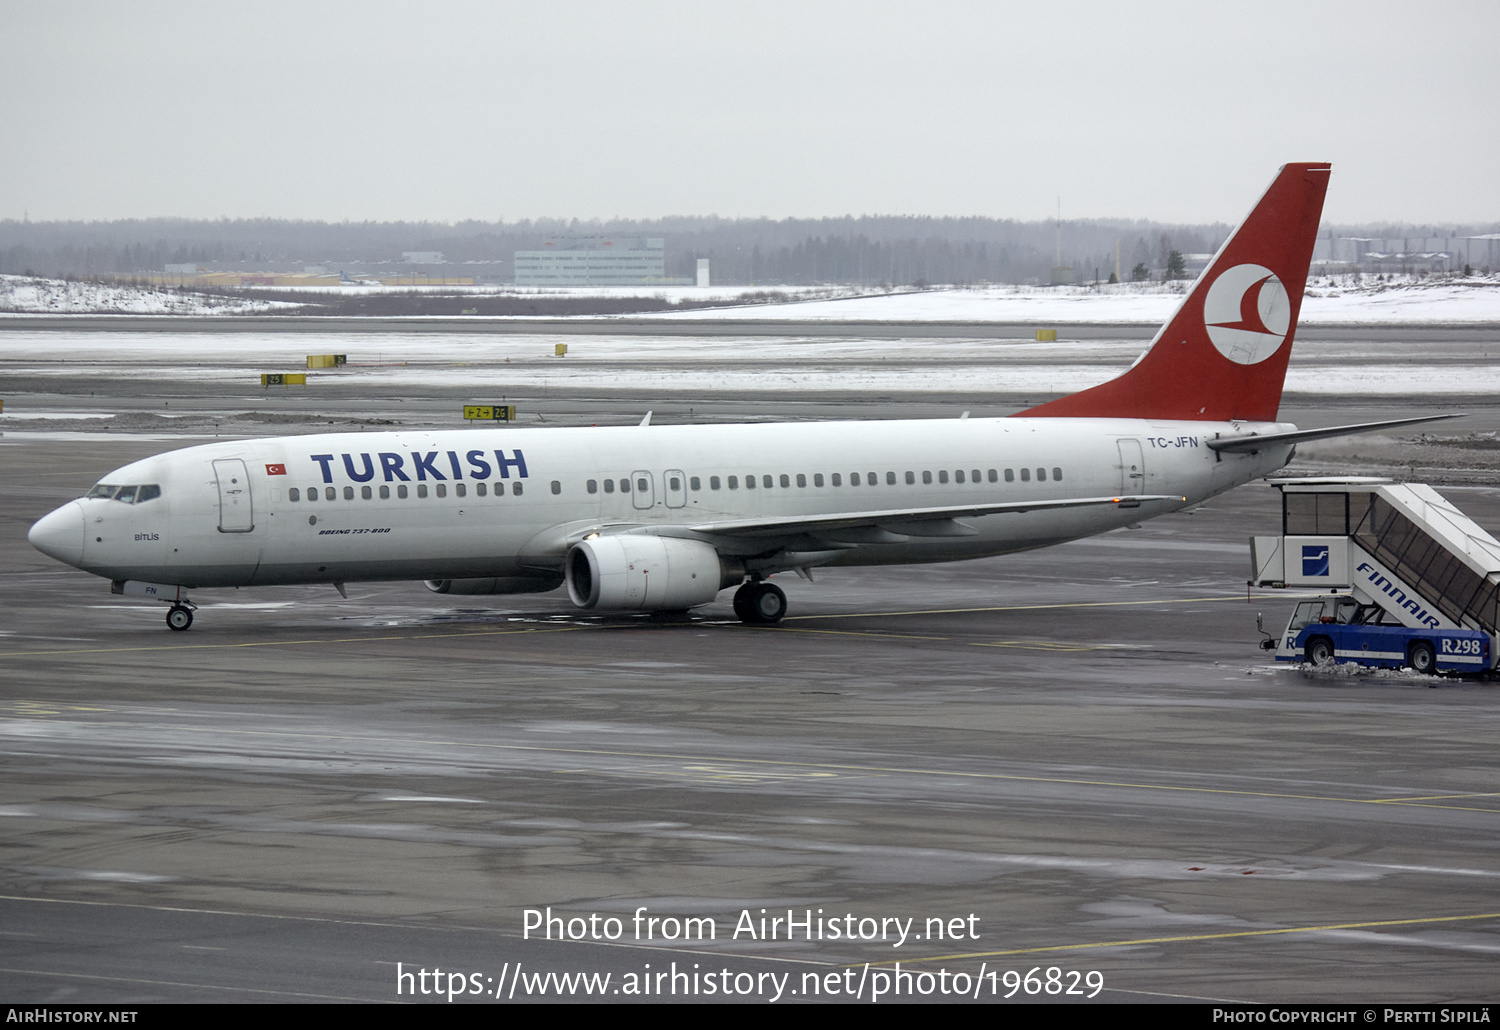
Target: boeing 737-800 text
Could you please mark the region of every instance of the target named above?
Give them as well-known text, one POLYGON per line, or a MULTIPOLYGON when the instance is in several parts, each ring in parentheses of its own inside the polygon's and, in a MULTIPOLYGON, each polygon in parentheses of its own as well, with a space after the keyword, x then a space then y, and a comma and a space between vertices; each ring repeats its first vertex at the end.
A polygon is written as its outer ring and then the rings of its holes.
POLYGON ((825 566, 953 561, 1031 549, 1096 534, 1189 506, 1285 466, 1297 441, 1369 428, 1300 431, 1275 420, 1330 168, 1323 164, 1286 165, 1243 224, 1232 234, 1141 359, 1118 379, 1007 418, 829 423, 430 431, 305 436, 216 443, 165 453, 113 470, 86 495, 39 519, 28 535, 38 550, 111 581, 116 592, 165 600, 172 629, 191 625, 194 588, 420 579, 440 593, 525 593, 565 587, 575 606, 603 610, 682 610, 709 603, 725 588, 736 587, 734 610, 747 623, 774 623, 785 613, 785 595, 767 579, 774 573, 825 566))

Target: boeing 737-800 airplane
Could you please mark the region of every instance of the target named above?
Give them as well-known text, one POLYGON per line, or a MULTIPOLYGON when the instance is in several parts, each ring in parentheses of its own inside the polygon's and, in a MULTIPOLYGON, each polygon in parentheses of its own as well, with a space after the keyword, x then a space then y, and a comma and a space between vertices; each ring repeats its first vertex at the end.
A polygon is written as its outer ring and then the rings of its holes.
POLYGON ((180 631, 192 623, 192 588, 365 581, 419 579, 441 594, 527 593, 565 587, 576 607, 606 610, 682 610, 709 603, 725 588, 736 587, 734 610, 747 623, 775 623, 785 614, 785 595, 767 580, 773 573, 827 566, 952 561, 1022 551, 1096 534, 1192 505, 1285 466, 1297 441, 1425 419, 1307 431, 1275 420, 1330 168, 1325 164, 1287 164, 1135 365, 1110 382, 1005 418, 781 424, 431 431, 306 436, 218 443, 182 449, 135 462, 108 474, 87 494, 38 520, 28 537, 41 552, 109 580, 116 592, 168 602, 167 625, 180 631))

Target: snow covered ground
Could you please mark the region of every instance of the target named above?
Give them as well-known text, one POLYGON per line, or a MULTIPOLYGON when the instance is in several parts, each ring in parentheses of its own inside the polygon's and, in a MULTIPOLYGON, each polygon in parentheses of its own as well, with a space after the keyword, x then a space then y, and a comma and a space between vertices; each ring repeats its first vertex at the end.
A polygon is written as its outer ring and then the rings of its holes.
POLYGON ((257 314, 297 305, 266 301, 253 301, 180 291, 168 288, 152 288, 0 275, 0 312, 8 314, 128 314, 151 315, 257 314))
MULTIPOLYGON (((1161 324, 1173 313, 1191 284, 1184 283, 1126 283, 1100 286, 1046 287, 1012 285, 937 289, 822 301, 674 312, 632 317, 892 321, 979 321, 1072 324, 1088 322, 1161 324)), ((1299 321, 1309 324, 1346 323, 1467 323, 1500 321, 1500 275, 1456 280, 1406 278, 1383 283, 1367 276, 1361 284, 1344 277, 1327 286, 1324 279, 1308 285, 1299 321)))
MULTIPOLYGON (((253 383, 260 372, 303 371, 309 353, 348 353, 351 363, 345 368, 307 372, 310 394, 323 382, 355 379, 375 386, 469 386, 477 395, 543 393, 549 389, 590 390, 632 389, 650 393, 694 394, 850 392, 1066 392, 1103 382, 1127 368, 1145 346, 1141 339, 1031 340, 915 338, 890 340, 734 336, 699 337, 502 335, 393 332, 368 334, 63 331, 10 331, 0 337, 7 377, 53 379, 82 376, 134 378, 168 376, 176 380, 253 383), (554 343, 568 343, 567 357, 553 356, 554 343)), ((1297 342, 1286 386, 1295 393, 1384 395, 1500 393, 1500 367, 1468 344, 1426 344, 1418 354, 1402 340, 1373 342, 1351 339, 1297 342)))
MULTIPOLYGON (((1093 322, 1159 324, 1171 316, 1190 283, 1126 283, 1096 287, 980 286, 864 293, 853 287, 634 287, 554 289, 487 286, 427 288, 434 291, 550 297, 647 297, 676 303, 710 301, 727 306, 618 315, 623 318, 775 320, 1016 322, 1061 325, 1093 322), (762 303, 767 294, 794 298, 784 302, 762 303)), ((1304 297, 1301 319, 1306 324, 1358 323, 1388 324, 1500 322, 1500 276, 1457 278, 1392 277, 1384 282, 1367 276, 1361 282, 1347 277, 1314 280, 1304 297)), ((296 305, 181 291, 0 276, 0 312, 27 314, 233 315, 266 313, 296 305)), ((307 294, 409 292, 422 287, 305 287, 307 294)))

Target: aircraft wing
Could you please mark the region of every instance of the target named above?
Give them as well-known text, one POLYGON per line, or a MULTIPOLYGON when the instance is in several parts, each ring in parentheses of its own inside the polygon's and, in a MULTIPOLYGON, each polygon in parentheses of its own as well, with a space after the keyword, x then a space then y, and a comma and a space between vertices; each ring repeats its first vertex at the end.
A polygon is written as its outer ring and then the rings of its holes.
POLYGON ((708 535, 740 537, 767 537, 794 534, 826 535, 841 530, 873 529, 904 536, 971 536, 977 531, 953 520, 966 517, 1101 505, 1132 506, 1147 501, 1183 502, 1187 499, 1179 495, 1124 495, 997 503, 962 506, 889 510, 802 516, 785 516, 697 523, 688 527, 691 531, 708 535))

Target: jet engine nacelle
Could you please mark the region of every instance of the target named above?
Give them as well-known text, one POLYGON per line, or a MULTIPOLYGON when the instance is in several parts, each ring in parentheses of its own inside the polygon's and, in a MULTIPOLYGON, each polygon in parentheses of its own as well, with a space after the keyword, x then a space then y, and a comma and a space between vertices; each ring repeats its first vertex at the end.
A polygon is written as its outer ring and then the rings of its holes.
POLYGON ((552 591, 562 584, 561 576, 541 577, 511 577, 435 580, 423 581, 428 589, 438 594, 467 595, 520 594, 552 591))
POLYGON ((640 534, 623 534, 582 540, 569 551, 566 564, 566 582, 571 601, 580 608, 647 610, 683 610, 712 602, 723 586, 738 583, 744 576, 743 566, 728 569, 712 546, 700 541, 640 534))

